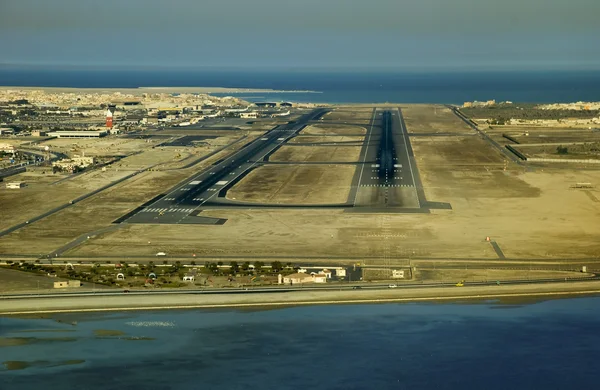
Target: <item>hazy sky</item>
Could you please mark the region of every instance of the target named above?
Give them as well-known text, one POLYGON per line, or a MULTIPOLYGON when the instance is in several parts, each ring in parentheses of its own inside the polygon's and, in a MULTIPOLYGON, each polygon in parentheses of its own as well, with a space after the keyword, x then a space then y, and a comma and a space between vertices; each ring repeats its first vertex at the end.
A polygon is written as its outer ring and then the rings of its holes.
POLYGON ((410 68, 435 67, 529 68, 533 67, 556 68, 571 67, 600 69, 600 1, 594 0, 252 0, 0 0, 0 63, 25 64, 45 64, 155 66, 201 66, 368 67, 372 66, 410 68))

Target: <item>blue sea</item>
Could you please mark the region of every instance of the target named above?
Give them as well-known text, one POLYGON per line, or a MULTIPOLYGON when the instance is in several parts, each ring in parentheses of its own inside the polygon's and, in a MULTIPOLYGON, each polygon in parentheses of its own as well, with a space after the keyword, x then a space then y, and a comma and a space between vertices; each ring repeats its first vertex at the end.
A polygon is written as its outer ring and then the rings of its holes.
POLYGON ((34 389, 215 389, 344 389, 597 389, 597 360, 600 355, 600 298, 579 298, 524 305, 505 305, 493 303, 465 304, 404 304, 309 306, 260 311, 225 310, 215 311, 202 310, 63 315, 48 319, 0 318, 0 341, 17 337, 32 337, 34 342, 19 346, 0 346, 0 361, 38 361, 33 366, 20 370, 0 369, 0 386, 1 390, 34 389), (94 334, 98 330, 122 331, 121 335, 107 336, 94 334), (67 361, 76 361, 80 364, 60 365, 67 361))
POLYGON ((418 71, 406 72, 401 71, 315 70, 198 70, 102 69, 18 68, 5 66, 0 68, 0 86, 36 86, 92 88, 125 88, 151 86, 175 87, 180 86, 199 86, 282 90, 291 91, 315 91, 319 93, 269 93, 253 94, 243 93, 238 96, 251 101, 279 101, 333 103, 442 103, 459 104, 465 101, 488 100, 541 103, 554 102, 600 101, 600 71, 458 71, 446 72, 418 71))

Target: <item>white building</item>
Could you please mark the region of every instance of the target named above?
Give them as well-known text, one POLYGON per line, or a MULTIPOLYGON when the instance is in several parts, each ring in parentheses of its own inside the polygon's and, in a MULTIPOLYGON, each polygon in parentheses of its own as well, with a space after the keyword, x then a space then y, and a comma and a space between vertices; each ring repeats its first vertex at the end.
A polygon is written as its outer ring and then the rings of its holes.
POLYGON ((295 274, 288 275, 283 278, 283 283, 293 285, 297 284, 312 283, 313 279, 312 275, 311 275, 304 273, 293 273, 295 274))
POLYGON ((15 153, 15 149, 13 145, 6 143, 0 143, 0 152, 10 153, 14 154, 15 153))
POLYGON ((327 276, 324 274, 310 274, 299 272, 283 277, 283 283, 293 285, 297 284, 312 283, 327 283, 327 276))
POLYGON ((107 135, 107 131, 103 130, 95 131, 82 130, 80 131, 61 131, 49 132, 48 135, 52 137, 63 138, 98 138, 103 137, 107 135))
POLYGON ((19 189, 25 187, 25 183, 21 182, 9 182, 11 183, 6 183, 6 188, 9 189, 19 189))

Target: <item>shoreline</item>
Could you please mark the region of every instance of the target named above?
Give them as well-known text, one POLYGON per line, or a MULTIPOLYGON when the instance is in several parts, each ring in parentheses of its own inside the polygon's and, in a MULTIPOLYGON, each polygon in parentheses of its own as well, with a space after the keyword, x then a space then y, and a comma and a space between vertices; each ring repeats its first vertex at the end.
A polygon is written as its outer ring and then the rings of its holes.
POLYGON ((429 287, 421 288, 380 290, 340 291, 331 290, 320 292, 283 292, 274 297, 274 293, 230 294, 218 294, 205 295, 201 294, 131 295, 68 297, 8 299, 0 300, 0 316, 10 316, 64 313, 172 310, 195 309, 252 308, 281 308, 295 306, 355 304, 410 303, 480 301, 516 299, 553 299, 582 297, 600 295, 600 282, 596 281, 587 282, 551 283, 544 285, 515 285, 433 288, 429 287), (445 294, 449 289, 453 292, 445 294))
POLYGON ((103 87, 89 88, 65 87, 46 87, 24 86, 0 86, 0 91, 14 90, 29 91, 43 91, 47 93, 114 93, 118 92, 124 94, 140 95, 146 93, 152 94, 155 93, 180 93, 178 94, 191 93, 207 94, 212 93, 229 93, 233 94, 254 93, 323 93, 316 91, 294 90, 283 90, 244 88, 210 87, 172 87, 150 86, 131 88, 125 88, 111 87, 107 88, 103 87))

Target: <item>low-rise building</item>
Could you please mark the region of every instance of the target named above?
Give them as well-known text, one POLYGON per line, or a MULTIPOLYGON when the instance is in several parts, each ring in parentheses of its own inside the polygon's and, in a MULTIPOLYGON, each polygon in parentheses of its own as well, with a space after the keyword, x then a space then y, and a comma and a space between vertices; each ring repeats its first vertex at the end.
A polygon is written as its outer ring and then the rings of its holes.
POLYGON ((327 281, 327 276, 324 274, 313 274, 315 275, 311 275, 315 283, 326 283, 327 281))
POLYGON ((0 143, 0 152, 10 153, 14 154, 15 152, 16 151, 14 146, 10 144, 6 143, 0 143))
POLYGON ((33 130, 31 133, 32 136, 37 137, 42 137, 47 135, 47 132, 42 130, 33 130))
POLYGON ((67 281, 60 281, 54 282, 54 288, 76 288, 81 287, 81 281, 77 280, 71 280, 67 281))
POLYGON ((75 156, 70 159, 62 159, 58 161, 52 163, 53 167, 57 167, 65 171, 74 172, 75 170, 82 169, 94 164, 95 160, 94 157, 79 156, 75 156))
POLYGON ((314 282, 312 275, 304 273, 296 273, 289 275, 285 276, 283 279, 284 284, 288 284, 292 285, 297 284, 310 283, 314 282))
POLYGON ((299 272, 283 277, 283 283, 292 285, 296 284, 313 283, 327 283, 327 275, 323 274, 310 274, 299 272))
POLYGON ((95 131, 83 130, 78 131, 57 131, 48 133, 49 136, 60 138, 98 138, 103 137, 107 135, 107 131, 103 130, 95 131))

